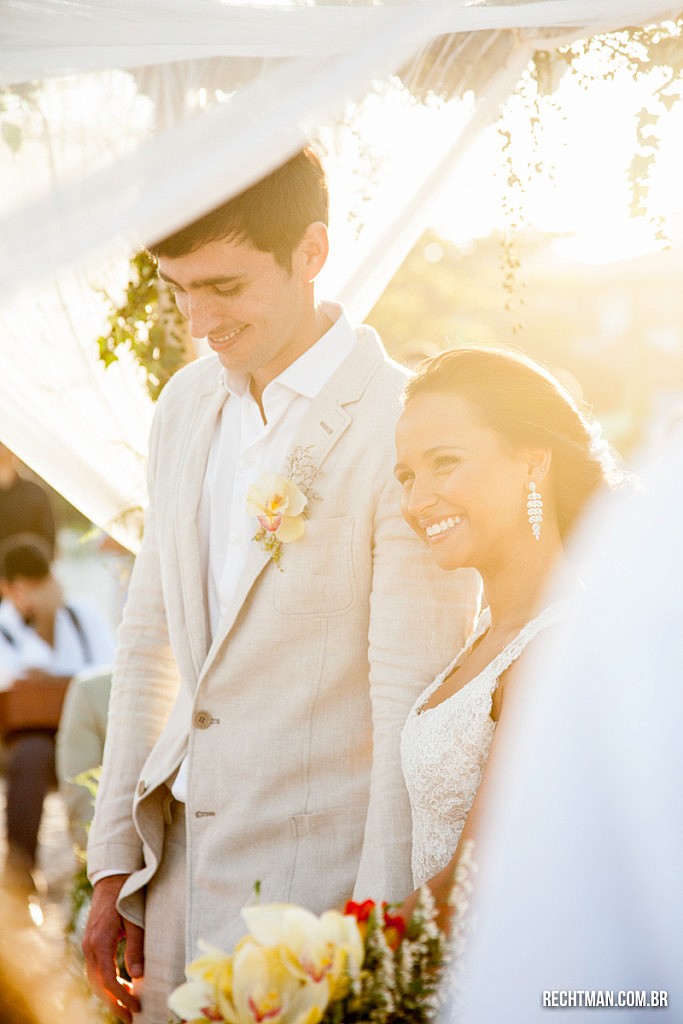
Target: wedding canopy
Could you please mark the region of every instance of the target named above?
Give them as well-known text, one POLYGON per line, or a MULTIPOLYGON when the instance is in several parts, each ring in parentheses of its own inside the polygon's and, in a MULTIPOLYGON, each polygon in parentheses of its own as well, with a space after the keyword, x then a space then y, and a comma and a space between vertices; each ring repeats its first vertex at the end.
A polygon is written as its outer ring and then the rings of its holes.
POLYGON ((0 198, 4 219, 0 240, 0 439, 92 520, 134 549, 139 531, 133 511, 145 504, 144 461, 151 406, 138 365, 124 357, 105 371, 95 344, 106 323, 105 293, 118 297, 127 282, 129 255, 251 184, 312 138, 323 153, 332 189, 332 254, 320 290, 343 301, 356 319, 368 312, 426 223, 430 208, 473 138, 496 114, 534 52, 606 30, 672 17, 672 5, 653 0, 550 0, 424 0, 386 4, 186 0, 5 0, 0 17, 0 118, 4 143, 0 151, 0 198))

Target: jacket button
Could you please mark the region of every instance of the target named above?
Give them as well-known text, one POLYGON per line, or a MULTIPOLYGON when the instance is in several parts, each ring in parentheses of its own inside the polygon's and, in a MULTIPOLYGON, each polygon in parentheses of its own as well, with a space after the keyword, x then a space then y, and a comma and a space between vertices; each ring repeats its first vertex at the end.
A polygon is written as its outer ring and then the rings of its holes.
POLYGON ((140 780, 137 787, 137 793, 140 797, 144 795, 147 789, 147 786, 144 780, 140 780))
POLYGON ((205 729, 209 727, 212 721, 212 718, 209 712, 205 710, 201 710, 194 713, 193 718, 193 723, 196 728, 205 729))

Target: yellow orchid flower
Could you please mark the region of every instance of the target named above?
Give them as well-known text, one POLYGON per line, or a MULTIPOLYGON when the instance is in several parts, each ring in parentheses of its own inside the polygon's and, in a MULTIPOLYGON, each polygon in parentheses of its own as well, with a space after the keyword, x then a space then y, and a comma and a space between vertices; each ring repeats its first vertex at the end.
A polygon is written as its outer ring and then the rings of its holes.
POLYGON ((218 979, 231 976, 232 970, 232 955, 199 939, 198 946, 205 954, 197 958, 187 966, 186 971, 188 979, 201 980, 214 985, 218 979))
POLYGON ((342 998, 347 993, 350 979, 359 977, 365 954, 364 941, 357 920, 351 915, 344 915, 336 911, 327 911, 320 918, 321 924, 328 935, 330 941, 335 942, 337 950, 333 968, 328 977, 332 999, 342 998))
POLYGON ((218 1009, 228 1024, 318 1024, 329 1002, 329 986, 326 980, 316 983, 295 977, 287 968, 277 947, 265 947, 252 942, 243 944, 235 953, 233 959, 233 981, 231 997, 219 1000, 218 1009))
POLYGON ((277 474, 267 473, 249 487, 247 494, 247 512, 256 517, 262 530, 267 535, 273 535, 280 543, 288 543, 301 537, 305 530, 303 514, 307 501, 305 494, 290 480, 277 474))
POLYGON ((363 940, 355 918, 331 910, 319 917, 300 907, 287 904, 271 904, 244 908, 241 913, 254 939, 266 946, 279 947, 284 961, 291 972, 302 980, 310 980, 317 983, 326 978, 334 994, 343 991, 349 976, 356 977, 360 971, 364 954, 363 940))
POLYGON ((191 980, 181 985, 174 990, 168 1000, 167 1007, 183 1021, 189 1024, 204 1024, 204 1022, 220 1020, 215 1003, 213 986, 206 982, 198 980, 191 980))

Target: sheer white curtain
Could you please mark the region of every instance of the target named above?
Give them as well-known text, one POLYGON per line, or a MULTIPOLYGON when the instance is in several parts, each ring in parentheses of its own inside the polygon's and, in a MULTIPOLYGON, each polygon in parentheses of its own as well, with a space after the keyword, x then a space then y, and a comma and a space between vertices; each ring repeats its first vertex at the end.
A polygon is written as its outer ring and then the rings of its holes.
MULTIPOLYGON (((475 856, 479 869, 474 883, 473 924, 466 938, 457 1010, 443 1015, 441 1024, 542 1024, 550 1018, 542 993, 586 993, 667 992, 669 1020, 678 1018, 683 999, 683 887, 680 879, 683 845, 680 781, 683 764, 680 725, 683 714, 683 643, 680 630, 680 594, 683 559, 680 522, 683 499, 683 446, 673 432, 663 453, 651 452, 639 465, 640 486, 604 496, 590 509, 574 543, 574 556, 583 566, 581 591, 575 588, 564 619, 531 653, 524 674, 515 680, 501 745, 489 779, 489 799, 475 856)), ((581 1024, 620 1018, 618 1010, 596 1010, 576 1002, 566 1017, 581 1024)), ((640 1024, 659 1019, 659 1010, 630 1008, 623 1017, 640 1024)))
POLYGON ((261 177, 313 136, 322 144, 333 190, 333 253, 320 290, 343 300, 357 319, 368 311, 421 230, 431 203, 472 136, 492 117, 522 71, 535 45, 549 45, 605 28, 662 19, 671 8, 654 0, 626 0, 615 13, 611 0, 542 0, 536 3, 468 2, 370 5, 226 4, 213 0, 123 0, 92 3, 81 0, 5 0, 0 27, 2 80, 6 87, 3 120, 23 132, 19 146, 0 149, 0 206, 5 220, 0 237, 0 439, 94 520, 134 547, 136 530, 128 510, 144 503, 144 456, 151 408, 138 369, 127 361, 105 372, 97 362, 95 340, 106 325, 102 289, 116 296, 125 284, 128 256, 145 242, 169 232, 261 177))

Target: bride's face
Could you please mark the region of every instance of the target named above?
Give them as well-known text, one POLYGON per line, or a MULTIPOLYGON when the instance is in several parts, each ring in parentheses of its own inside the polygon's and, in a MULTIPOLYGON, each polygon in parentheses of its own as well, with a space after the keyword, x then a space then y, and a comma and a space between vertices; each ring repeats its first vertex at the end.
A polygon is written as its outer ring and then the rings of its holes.
POLYGON ((526 503, 531 472, 527 452, 511 452, 496 432, 483 425, 476 411, 463 399, 455 395, 439 393, 422 393, 410 400, 398 423, 396 435, 397 459, 395 474, 402 488, 402 513, 408 524, 429 546, 438 564, 445 569, 473 567, 483 572, 495 570, 501 559, 507 560, 533 540, 526 513, 526 503))

